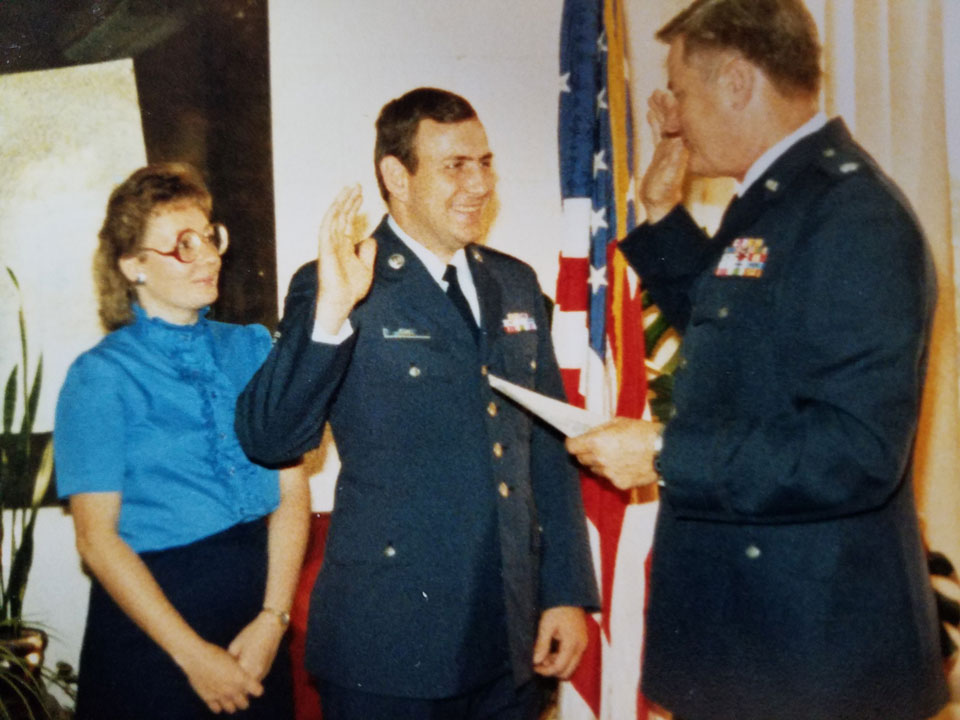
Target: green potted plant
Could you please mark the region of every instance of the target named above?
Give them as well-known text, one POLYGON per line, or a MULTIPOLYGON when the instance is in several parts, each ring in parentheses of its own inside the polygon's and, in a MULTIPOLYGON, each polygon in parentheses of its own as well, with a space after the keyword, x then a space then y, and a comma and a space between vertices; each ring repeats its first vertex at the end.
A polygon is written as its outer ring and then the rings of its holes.
MULTIPOLYGON (((42 382, 42 355, 39 359, 31 380, 29 371, 26 323, 21 300, 18 310, 21 361, 12 368, 4 386, 0 448, 0 541, 6 551, 0 555, 0 718, 51 718, 51 703, 47 703, 46 682, 51 680, 69 691, 68 678, 72 670, 55 675, 43 669, 43 656, 48 636, 42 629, 25 624, 22 612, 24 597, 33 560, 35 527, 39 508, 51 480, 53 465, 52 443, 48 440, 39 448, 33 430, 42 382)), ((7 272, 19 296, 20 287, 14 272, 8 267, 7 272)))

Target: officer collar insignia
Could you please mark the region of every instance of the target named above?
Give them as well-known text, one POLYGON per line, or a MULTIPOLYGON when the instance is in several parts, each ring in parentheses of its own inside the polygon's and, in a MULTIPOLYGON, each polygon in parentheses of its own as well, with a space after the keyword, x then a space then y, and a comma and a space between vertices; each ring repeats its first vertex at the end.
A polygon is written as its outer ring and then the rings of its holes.
POLYGON ((735 277, 758 278, 762 276, 768 257, 768 247, 762 238, 741 237, 736 239, 726 248, 714 273, 718 277, 735 277))

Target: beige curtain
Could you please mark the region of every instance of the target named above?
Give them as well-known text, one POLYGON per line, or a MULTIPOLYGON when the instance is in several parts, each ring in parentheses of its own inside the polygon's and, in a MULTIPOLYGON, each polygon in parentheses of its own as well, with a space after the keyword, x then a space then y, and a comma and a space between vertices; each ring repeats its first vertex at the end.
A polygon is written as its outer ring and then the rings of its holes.
MULTIPOLYGON (((928 375, 916 452, 916 491, 928 546, 943 552, 960 568, 960 388, 957 359, 960 342, 957 287, 960 282, 960 16, 960 0, 806 0, 821 27, 825 69, 824 106, 829 116, 842 115, 853 133, 901 187, 913 205, 926 232, 937 266, 939 296, 928 375)), ((633 102, 638 123, 646 114, 646 99, 652 89, 664 84, 664 47, 652 40, 652 32, 686 4, 686 0, 656 0, 629 4, 633 102)), ((696 184, 690 203, 696 215, 709 227, 731 192, 729 182, 696 184)), ((639 151, 641 169, 649 160, 651 142, 645 128, 640 133, 639 151)), ((954 697, 960 702, 960 668, 951 674, 954 697)), ((937 719, 960 718, 960 704, 939 715, 937 719)), ((948 594, 959 595, 955 586, 939 584, 948 594)))
MULTIPOLYGON (((960 408, 957 359, 958 341, 957 311, 958 247, 960 220, 955 211, 960 193, 960 159, 956 152, 957 117, 948 122, 948 107, 956 105, 957 50, 950 46, 958 37, 957 0, 826 0, 823 15, 826 78, 825 103, 828 114, 843 114, 857 139, 868 149, 905 192, 921 219, 936 261, 939 290, 929 368, 916 451, 916 492, 928 544, 960 564, 960 434, 957 427, 960 408)), ((960 672, 950 674, 955 698, 960 698, 960 672)), ((960 717, 958 708, 947 708, 939 718, 960 717)), ((955 596, 955 588, 939 582, 938 587, 955 596)))

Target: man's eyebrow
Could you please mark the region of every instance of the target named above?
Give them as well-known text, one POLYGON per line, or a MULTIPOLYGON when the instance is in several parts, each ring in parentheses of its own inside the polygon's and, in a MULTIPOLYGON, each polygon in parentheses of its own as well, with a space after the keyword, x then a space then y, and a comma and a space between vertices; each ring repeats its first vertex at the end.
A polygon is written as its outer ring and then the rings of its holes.
POLYGON ((469 155, 452 155, 445 158, 445 161, 475 161, 473 160, 482 161, 492 160, 493 156, 493 152, 488 152, 481 156, 477 157, 469 155))

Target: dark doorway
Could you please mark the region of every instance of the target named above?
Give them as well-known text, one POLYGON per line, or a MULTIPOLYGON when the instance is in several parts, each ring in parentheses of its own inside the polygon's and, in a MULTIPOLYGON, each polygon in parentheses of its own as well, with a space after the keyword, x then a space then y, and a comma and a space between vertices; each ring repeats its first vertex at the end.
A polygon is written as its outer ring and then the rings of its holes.
POLYGON ((213 311, 218 319, 240 323, 259 322, 273 329, 277 321, 277 301, 270 103, 267 0, 0 0, 0 74, 133 58, 148 161, 185 160, 203 171, 215 199, 214 216, 231 230, 231 248, 224 261, 220 297, 213 311))

